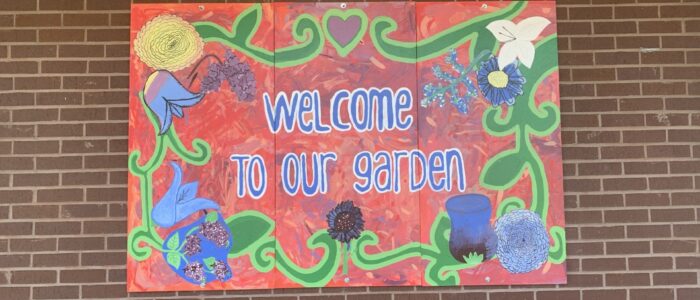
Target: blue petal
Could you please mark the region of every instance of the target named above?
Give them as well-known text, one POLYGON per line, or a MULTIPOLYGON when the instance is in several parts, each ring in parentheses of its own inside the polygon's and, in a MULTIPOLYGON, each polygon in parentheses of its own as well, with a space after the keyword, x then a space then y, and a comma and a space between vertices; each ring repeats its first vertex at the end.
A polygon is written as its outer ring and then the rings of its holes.
POLYGON ((198 211, 206 209, 212 209, 217 210, 221 207, 218 204, 211 200, 203 198, 195 198, 188 201, 182 202, 176 204, 176 222, 186 218, 190 215, 198 211))
POLYGON ((182 118, 184 115, 182 108, 182 107, 179 106, 174 104, 169 104, 172 114, 180 118, 182 118))
POLYGON ((194 182, 187 183, 181 186, 178 193, 178 202, 181 202, 189 200, 196 198, 196 195, 198 187, 198 181, 194 181, 194 182))
POLYGON ((174 162, 170 162, 170 165, 174 172, 173 178, 167 191, 164 195, 152 210, 151 217, 155 224, 161 227, 167 228, 172 226, 177 222, 176 213, 176 205, 178 192, 180 188, 180 184, 182 179, 182 171, 179 165, 174 162))
POLYGON ((181 91, 183 94, 178 96, 183 96, 185 97, 171 98, 165 97, 165 100, 170 103, 176 105, 183 107, 188 107, 192 106, 196 104, 203 98, 205 94, 193 94, 186 90, 181 91))
POLYGON ((161 135, 165 134, 169 129, 172 123, 172 112, 169 108, 165 110, 165 115, 159 120, 160 122, 160 127, 161 129, 159 133, 161 135))

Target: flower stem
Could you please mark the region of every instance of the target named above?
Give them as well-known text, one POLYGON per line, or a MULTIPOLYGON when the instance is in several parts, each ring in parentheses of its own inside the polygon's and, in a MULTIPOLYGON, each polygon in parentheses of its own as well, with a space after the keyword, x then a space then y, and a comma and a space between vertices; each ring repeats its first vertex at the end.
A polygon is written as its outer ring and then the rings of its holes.
POLYGON ((343 258, 343 270, 342 268, 343 273, 341 274, 346 275, 348 274, 349 255, 350 251, 349 250, 350 245, 348 242, 346 247, 341 245, 341 249, 343 258))

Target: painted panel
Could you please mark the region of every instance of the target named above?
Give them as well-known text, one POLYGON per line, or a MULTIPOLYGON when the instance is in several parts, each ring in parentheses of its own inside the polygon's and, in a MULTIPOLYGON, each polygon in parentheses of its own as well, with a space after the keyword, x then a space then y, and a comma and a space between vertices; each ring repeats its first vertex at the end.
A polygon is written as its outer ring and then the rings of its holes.
POLYGON ((241 122, 263 117, 262 93, 275 88, 272 63, 253 59, 243 52, 204 36, 218 26, 230 28, 233 20, 246 13, 260 19, 241 22, 259 23, 250 41, 250 46, 271 49, 273 45, 272 9, 270 4, 157 4, 159 5, 133 5, 131 21, 130 125, 129 130, 129 200, 127 282, 130 291, 182 290, 211 289, 273 288, 273 273, 260 273, 274 269, 274 253, 251 260, 247 255, 256 243, 273 242, 275 205, 274 186, 263 193, 255 194, 260 188, 262 175, 269 182, 274 182, 274 137, 264 122, 241 122), (249 167, 252 171, 250 178, 243 177, 249 167), (262 165, 269 171, 261 175, 262 165))
POLYGON ((147 4, 132 6, 131 41, 127 273, 128 291, 160 291, 342 286, 563 284, 566 280, 555 2, 500 2, 402 3, 147 4))

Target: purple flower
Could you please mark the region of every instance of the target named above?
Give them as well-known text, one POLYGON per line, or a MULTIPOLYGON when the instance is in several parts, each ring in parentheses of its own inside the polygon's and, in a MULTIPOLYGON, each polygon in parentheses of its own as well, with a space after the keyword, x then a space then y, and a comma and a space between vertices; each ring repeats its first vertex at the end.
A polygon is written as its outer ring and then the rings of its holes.
POLYGON ((192 262, 194 263, 187 264, 184 269, 184 273, 185 275, 186 276, 194 281, 199 282, 204 282, 205 280, 204 272, 202 264, 198 262, 192 262))
POLYGON ((201 224, 201 232, 204 237, 209 240, 213 242, 217 247, 223 247, 227 245, 229 238, 229 234, 227 228, 218 222, 205 222, 201 224))
POLYGON ((354 205, 351 200, 346 200, 339 204, 327 214, 328 232, 331 237, 332 238, 342 243, 348 243, 353 239, 358 238, 364 229, 364 220, 360 209, 354 205))
POLYGON ((192 256, 196 254, 201 252, 201 240, 198 235, 194 234, 193 234, 186 236, 186 240, 183 251, 187 256, 192 256))
POLYGON ((253 100, 256 92, 256 83, 254 75, 251 68, 247 63, 240 61, 238 57, 227 49, 224 61, 219 63, 213 63, 209 65, 207 74, 202 80, 201 87, 202 93, 207 93, 219 90, 223 81, 228 81, 230 88, 237 95, 240 100, 245 101, 253 100))
POLYGON ((218 280, 223 282, 227 280, 231 275, 231 271, 226 263, 220 260, 216 260, 214 264, 210 266, 213 270, 215 275, 218 280))

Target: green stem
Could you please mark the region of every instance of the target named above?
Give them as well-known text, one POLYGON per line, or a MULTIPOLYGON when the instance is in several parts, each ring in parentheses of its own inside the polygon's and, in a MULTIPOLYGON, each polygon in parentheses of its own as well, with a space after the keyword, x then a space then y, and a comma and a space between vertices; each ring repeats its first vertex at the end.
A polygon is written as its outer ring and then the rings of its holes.
POLYGON ((196 151, 190 151, 186 149, 172 126, 165 135, 158 135, 159 126, 157 118, 147 106, 143 97, 143 92, 139 92, 139 97, 143 109, 152 125, 156 143, 152 154, 148 161, 143 165, 138 164, 141 154, 140 150, 134 150, 129 156, 128 165, 130 172, 139 178, 141 197, 141 225, 133 229, 128 236, 128 251, 131 256, 140 261, 148 258, 152 250, 140 246, 139 242, 144 242, 149 246, 163 253, 163 238, 157 233, 151 218, 151 214, 153 207, 153 174, 162 164, 169 148, 186 162, 197 165, 204 165, 210 158, 211 151, 209 145, 202 140, 198 139, 193 140, 193 147, 196 151))
POLYGON ((348 273, 349 256, 349 252, 345 245, 341 245, 342 251, 343 260, 342 273, 343 275, 347 275, 348 273))

